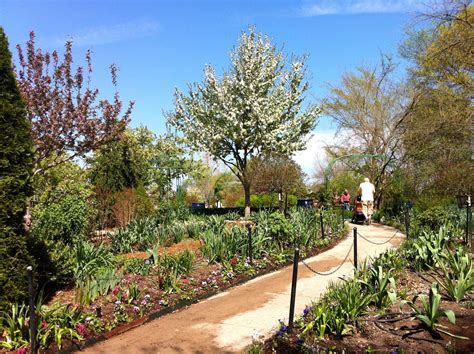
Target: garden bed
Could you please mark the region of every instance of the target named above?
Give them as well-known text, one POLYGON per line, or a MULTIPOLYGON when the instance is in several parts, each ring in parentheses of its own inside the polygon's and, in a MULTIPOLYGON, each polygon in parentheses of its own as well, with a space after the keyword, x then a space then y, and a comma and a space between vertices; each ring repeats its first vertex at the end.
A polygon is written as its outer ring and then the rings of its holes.
POLYGON ((302 315, 295 322, 294 330, 290 333, 286 324, 280 323, 277 333, 263 343, 255 342, 251 352, 280 353, 321 352, 335 351, 341 353, 363 352, 400 353, 410 352, 431 353, 472 353, 474 349, 474 285, 472 256, 459 242, 463 230, 448 224, 435 229, 422 228, 409 240, 404 242, 398 250, 389 250, 359 267, 352 277, 330 285, 318 301, 306 307, 302 315))
MULTIPOLYGON (((430 332, 420 325, 420 321, 412 319, 406 311, 400 312, 399 301, 395 304, 384 314, 372 314, 364 316, 358 319, 359 328, 350 334, 339 338, 328 336, 324 339, 316 341, 309 346, 307 342, 302 346, 302 342, 297 333, 289 334, 286 340, 279 342, 276 353, 295 353, 316 351, 333 350, 340 353, 364 353, 368 352, 387 353, 410 353, 414 352, 425 353, 471 353, 474 349, 474 312, 473 305, 474 297, 471 293, 470 299, 459 303, 452 302, 443 296, 441 309, 452 310, 456 316, 456 323, 452 324, 445 318, 440 319, 440 324, 444 326, 446 331, 454 335, 467 337, 470 339, 459 339, 440 332, 430 332)), ((413 272, 405 271, 398 280, 401 286, 401 292, 405 292, 409 298, 416 292, 427 293, 432 285, 428 273, 420 274, 413 272)), ((274 344, 275 336, 265 342, 263 352, 268 353, 275 353, 274 344)))
MULTIPOLYGON (((246 259, 235 259, 234 271, 232 275, 225 271, 221 264, 208 264, 207 260, 199 253, 198 246, 202 242, 194 240, 187 240, 166 249, 172 254, 185 249, 193 249, 196 256, 195 262, 196 266, 190 275, 181 277, 178 292, 168 293, 159 289, 156 276, 142 276, 135 274, 126 274, 118 286, 119 290, 114 289, 111 294, 99 298, 89 306, 81 306, 74 303, 74 290, 58 292, 50 303, 59 302, 63 304, 68 303, 80 308, 84 314, 89 314, 95 321, 99 320, 102 324, 115 323, 114 327, 104 331, 99 330, 96 332, 88 327, 84 334, 85 342, 63 340, 61 352, 71 352, 124 332, 150 321, 209 297, 259 276, 275 271, 291 264, 293 254, 289 252, 282 258, 270 256, 259 260, 254 260, 252 265, 246 259), (130 284, 137 284, 141 291, 140 299, 129 304, 122 300, 121 304, 117 305, 118 298, 130 284), (134 311, 134 306, 140 306, 144 298, 149 299, 143 312, 134 311), (118 305, 122 308, 123 316, 123 321, 116 323, 118 305)), ((327 246, 316 247, 302 251, 305 258, 314 256, 332 247, 342 240, 342 238, 333 238, 327 246)), ((126 257, 141 258, 141 253, 128 253, 126 257)), ((45 352, 52 353, 57 352, 56 346, 51 346, 45 352)))

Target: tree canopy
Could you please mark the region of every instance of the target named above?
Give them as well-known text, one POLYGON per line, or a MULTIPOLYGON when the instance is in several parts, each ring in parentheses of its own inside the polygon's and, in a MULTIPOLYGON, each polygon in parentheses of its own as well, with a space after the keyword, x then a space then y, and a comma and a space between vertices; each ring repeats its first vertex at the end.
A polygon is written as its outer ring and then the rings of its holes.
POLYGON ((0 309, 6 309, 6 302, 12 302, 24 299, 27 289, 25 280, 26 276, 26 266, 31 265, 31 258, 28 254, 26 247, 26 240, 23 219, 27 204, 27 199, 31 194, 31 181, 33 157, 33 144, 30 133, 31 128, 25 113, 25 105, 21 98, 14 76, 12 64, 11 54, 8 48, 8 41, 2 27, 0 27, 0 309))
MULTIPOLYGON (((99 89, 90 87, 92 71, 91 52, 87 50, 86 59, 86 68, 79 66, 74 70, 73 65, 72 41, 66 42, 62 60, 57 51, 46 52, 36 47, 34 32, 31 32, 25 50, 17 44, 19 63, 17 70, 17 79, 19 88, 26 105, 28 118, 32 127, 32 135, 35 145, 35 162, 34 175, 62 163, 80 157, 115 139, 123 130, 128 123, 133 105, 132 101, 122 114, 123 103, 120 99, 119 94, 116 90, 112 101, 101 99, 99 89)), ((117 69, 115 65, 110 65, 112 84, 117 87, 117 69)))
POLYGON ((231 52, 231 68, 219 78, 212 66, 206 66, 204 82, 190 85, 187 95, 176 89, 175 96, 175 111, 168 115, 168 123, 182 132, 194 148, 209 152, 233 171, 243 184, 246 201, 246 216, 250 211, 250 180, 247 169, 249 158, 266 153, 273 153, 287 156, 305 147, 305 139, 315 126, 319 108, 312 105, 303 110, 303 102, 309 85, 305 80, 306 72, 305 57, 294 57, 290 60, 272 44, 270 40, 252 27, 242 34, 238 46, 231 52))

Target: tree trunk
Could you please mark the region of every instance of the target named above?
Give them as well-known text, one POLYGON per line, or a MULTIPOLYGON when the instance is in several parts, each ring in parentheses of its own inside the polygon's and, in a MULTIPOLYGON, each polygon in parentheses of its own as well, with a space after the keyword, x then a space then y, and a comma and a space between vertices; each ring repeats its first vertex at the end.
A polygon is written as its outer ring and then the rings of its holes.
POLYGON ((249 218, 250 216, 250 183, 246 181, 243 182, 245 201, 245 215, 244 213, 245 218, 249 218))

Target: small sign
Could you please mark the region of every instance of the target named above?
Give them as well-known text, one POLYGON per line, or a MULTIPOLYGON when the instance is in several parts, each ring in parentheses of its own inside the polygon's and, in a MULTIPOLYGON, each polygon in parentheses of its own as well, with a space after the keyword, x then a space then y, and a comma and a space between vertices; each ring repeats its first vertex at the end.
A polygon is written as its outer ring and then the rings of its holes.
POLYGON ((307 208, 312 208, 313 206, 313 199, 298 199, 297 204, 297 206, 307 208))
POLYGON ((198 209, 205 208, 205 203, 192 203, 191 208, 194 209, 198 209))

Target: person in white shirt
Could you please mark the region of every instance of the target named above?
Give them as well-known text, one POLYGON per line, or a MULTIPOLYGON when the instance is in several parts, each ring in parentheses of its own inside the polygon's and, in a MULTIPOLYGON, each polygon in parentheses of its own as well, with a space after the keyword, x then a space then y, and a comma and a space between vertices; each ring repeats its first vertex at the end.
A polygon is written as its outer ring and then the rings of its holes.
POLYGON ((369 225, 371 222, 371 217, 373 213, 374 197, 375 187, 371 182, 370 184, 369 178, 364 178, 364 182, 360 184, 359 189, 360 189, 361 197, 361 202, 362 200, 364 214, 369 225))

